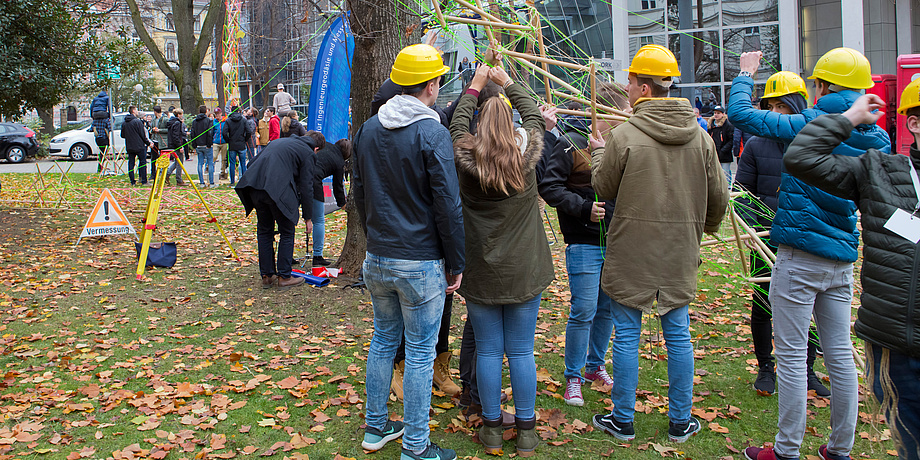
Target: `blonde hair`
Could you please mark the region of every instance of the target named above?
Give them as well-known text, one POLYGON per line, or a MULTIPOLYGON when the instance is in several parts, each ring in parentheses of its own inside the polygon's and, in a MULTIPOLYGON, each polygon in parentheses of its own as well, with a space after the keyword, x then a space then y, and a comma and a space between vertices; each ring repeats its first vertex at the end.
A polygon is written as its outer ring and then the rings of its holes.
POLYGON ((281 123, 281 128, 284 133, 286 133, 290 130, 290 126, 292 121, 297 114, 297 111, 292 110, 287 112, 283 119, 281 123))
POLYGON ((455 143, 455 147, 468 150, 474 154, 478 178, 483 191, 495 190, 508 195, 510 188, 520 193, 525 187, 524 159, 518 146, 523 138, 514 130, 511 108, 498 97, 491 97, 481 104, 477 135, 466 134, 455 143))

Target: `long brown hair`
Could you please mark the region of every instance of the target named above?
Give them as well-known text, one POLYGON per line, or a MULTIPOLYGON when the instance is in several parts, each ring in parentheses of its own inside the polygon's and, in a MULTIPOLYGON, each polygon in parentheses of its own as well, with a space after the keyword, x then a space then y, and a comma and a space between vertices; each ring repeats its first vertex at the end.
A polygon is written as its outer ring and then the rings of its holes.
POLYGON ((520 192, 525 188, 524 159, 518 144, 522 139, 513 126, 511 109, 500 97, 491 97, 481 104, 477 135, 467 134, 456 142, 455 147, 468 150, 474 154, 479 181, 483 191, 494 190, 507 194, 510 188, 520 192))

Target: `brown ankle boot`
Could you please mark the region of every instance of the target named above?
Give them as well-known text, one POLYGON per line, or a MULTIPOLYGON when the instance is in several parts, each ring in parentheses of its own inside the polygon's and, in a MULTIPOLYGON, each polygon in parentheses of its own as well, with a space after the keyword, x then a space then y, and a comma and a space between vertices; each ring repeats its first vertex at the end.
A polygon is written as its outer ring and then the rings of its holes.
POLYGON ((277 282, 278 278, 276 275, 261 275, 262 287, 264 289, 268 289, 272 288, 275 283, 277 282))
POLYGON ((393 374, 391 382, 391 390, 399 401, 403 401, 403 378, 404 374, 405 360, 402 360, 394 366, 393 374))
POLYGON ((450 370, 449 365, 451 353, 449 352, 445 352, 438 355, 434 362, 433 382, 439 389, 451 397, 458 395, 462 389, 454 383, 450 375, 450 370))
POLYGON ((278 287, 284 290, 289 289, 293 287, 298 286, 304 283, 305 279, 300 277, 292 276, 287 278, 281 277, 278 281, 278 287))

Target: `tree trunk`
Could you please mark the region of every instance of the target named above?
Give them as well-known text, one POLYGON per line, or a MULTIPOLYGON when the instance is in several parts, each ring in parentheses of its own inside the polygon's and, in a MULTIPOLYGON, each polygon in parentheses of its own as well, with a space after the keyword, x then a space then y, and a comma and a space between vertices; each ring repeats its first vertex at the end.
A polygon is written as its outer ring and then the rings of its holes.
MULTIPOLYGON (((418 18, 413 16, 407 9, 389 0, 348 0, 348 6, 351 11, 350 26, 355 38, 355 48, 353 57, 351 93, 352 99, 352 136, 371 115, 371 102, 376 91, 387 80, 392 64, 401 48, 411 43, 418 43, 420 38, 417 31, 406 36, 407 26, 418 23, 418 18)), ((366 238, 353 199, 353 190, 350 188, 345 209, 347 215, 346 236, 342 253, 335 264, 348 276, 357 277, 361 270, 366 251, 366 238)))
MULTIPOLYGON (((51 136, 54 134, 55 130, 53 119, 53 109, 47 109, 41 108, 36 110, 38 114, 43 123, 40 133, 51 136)), ((66 125, 66 121, 62 121, 62 126, 66 125)))
POLYGON ((219 13, 215 26, 214 37, 214 46, 216 51, 213 66, 216 70, 217 74, 216 83, 217 88, 218 106, 223 110, 226 104, 225 85, 223 69, 223 54, 224 38, 226 19, 226 2, 221 2, 219 13))

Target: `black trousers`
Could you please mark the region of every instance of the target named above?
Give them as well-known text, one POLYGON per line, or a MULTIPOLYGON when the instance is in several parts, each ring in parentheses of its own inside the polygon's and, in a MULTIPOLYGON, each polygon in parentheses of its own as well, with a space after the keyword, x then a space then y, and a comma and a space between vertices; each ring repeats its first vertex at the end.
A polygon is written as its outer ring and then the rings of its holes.
MULTIPOLYGON (((760 367, 774 364, 773 349, 772 308, 769 299, 770 282, 756 283, 752 298, 751 322, 752 336, 754 347, 754 351, 760 367)), ((771 269, 756 252, 752 250, 750 258, 752 277, 766 277, 771 275, 771 269)), ((809 337, 807 349, 807 367, 809 373, 813 372, 813 365, 816 357, 818 338, 816 328, 812 325, 809 331, 809 337)), ((772 245, 768 237, 763 240, 775 255, 778 248, 772 245)))
POLYGON ((156 162, 160 155, 159 153, 159 149, 155 148, 151 148, 149 153, 150 163, 150 171, 149 175, 151 180, 156 181, 156 162))
POLYGON ((135 183, 135 174, 134 174, 136 163, 140 180, 142 184, 147 184, 147 175, 146 152, 142 151, 136 152, 128 151, 128 174, 130 182, 133 186, 135 183))
POLYGON ((257 216, 257 237, 260 274, 264 276, 278 275, 284 278, 290 278, 292 268, 295 231, 296 223, 287 218, 268 194, 261 190, 251 190, 250 194, 257 216), (275 262, 274 241, 274 233, 276 224, 280 235, 277 256, 277 267, 275 262))
POLYGON ((459 364, 460 378, 462 386, 469 388, 473 404, 480 404, 477 379, 476 374, 476 364, 477 360, 476 349, 475 334, 470 320, 468 318, 464 327, 461 344, 459 364))
MULTIPOLYGON (((436 355, 449 351, 448 346, 450 322, 451 322, 451 314, 453 298, 453 293, 446 295, 436 347, 436 355)), ((395 356, 394 363, 398 363, 405 360, 405 337, 403 336, 395 356)))

